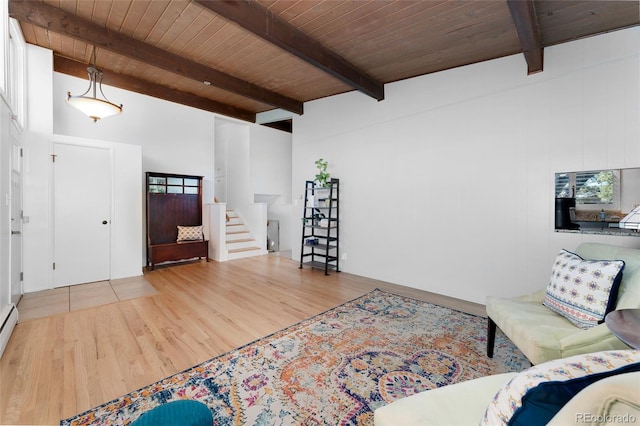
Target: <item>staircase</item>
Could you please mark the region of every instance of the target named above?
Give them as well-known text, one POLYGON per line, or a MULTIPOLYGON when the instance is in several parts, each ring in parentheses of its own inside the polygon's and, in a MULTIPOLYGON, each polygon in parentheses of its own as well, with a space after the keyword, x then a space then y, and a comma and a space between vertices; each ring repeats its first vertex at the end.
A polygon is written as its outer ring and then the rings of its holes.
POLYGON ((232 210, 227 210, 226 212, 228 219, 226 222, 226 238, 225 242, 227 253, 227 259, 230 260, 261 255, 267 250, 260 246, 267 243, 262 244, 256 241, 250 231, 236 212, 232 210))

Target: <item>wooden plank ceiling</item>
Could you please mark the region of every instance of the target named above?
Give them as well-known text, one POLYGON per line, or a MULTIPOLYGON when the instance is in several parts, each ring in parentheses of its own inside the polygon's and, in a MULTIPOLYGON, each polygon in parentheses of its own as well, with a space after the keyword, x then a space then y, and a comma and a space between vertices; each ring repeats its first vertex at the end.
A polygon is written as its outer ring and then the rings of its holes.
POLYGON ((86 67, 92 60, 92 48, 97 47, 97 66, 105 72, 103 83, 248 121, 255 121, 257 113, 279 108, 302 114, 304 102, 357 89, 374 102, 384 100, 384 84, 522 52, 527 62, 529 73, 543 71, 543 49, 548 46, 640 24, 639 1, 455 0, 243 0, 9 0, 9 14, 19 21, 26 42, 54 51, 54 70, 86 79, 86 67))

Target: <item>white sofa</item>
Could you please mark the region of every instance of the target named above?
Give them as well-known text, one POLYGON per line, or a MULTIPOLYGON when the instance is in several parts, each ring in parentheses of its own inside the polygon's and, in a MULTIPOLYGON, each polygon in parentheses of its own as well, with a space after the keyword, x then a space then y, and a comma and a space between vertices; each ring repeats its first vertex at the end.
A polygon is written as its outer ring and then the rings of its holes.
MULTIPOLYGON (((519 373, 507 373, 489 376, 422 392, 396 401, 375 410, 374 415, 375 426, 443 425, 452 426, 481 424, 488 408, 499 399, 498 392, 502 392, 502 400, 506 395, 512 403, 515 384, 530 372, 536 376, 543 375, 549 377, 545 370, 556 372, 565 370, 565 363, 577 362, 583 369, 586 363, 588 371, 594 370, 584 360, 590 358, 596 358, 601 354, 622 352, 631 354, 633 360, 622 368, 635 370, 605 377, 593 382, 580 391, 561 407, 548 423, 552 425, 617 424, 637 424, 640 420, 640 359, 640 351, 626 350, 601 352, 577 356, 541 364, 519 373)), ((490 419, 486 423, 492 425, 501 424, 490 419)), ((548 384, 557 383, 556 379, 547 381, 548 384)), ((548 379, 540 379, 539 386, 548 379)), ((536 426, 529 421, 527 426, 536 426)), ((582 377, 571 378, 580 380, 582 377)), ((588 373, 584 377, 591 377, 588 373)))

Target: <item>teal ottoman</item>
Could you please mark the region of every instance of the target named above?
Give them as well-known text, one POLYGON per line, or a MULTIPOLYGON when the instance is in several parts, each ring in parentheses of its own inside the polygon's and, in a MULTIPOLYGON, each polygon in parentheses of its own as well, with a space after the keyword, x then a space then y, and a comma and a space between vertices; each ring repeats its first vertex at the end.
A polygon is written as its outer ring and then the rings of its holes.
POLYGON ((211 412, 207 406, 200 402, 192 400, 178 400, 162 404, 144 413, 130 425, 133 426, 212 426, 213 422, 213 417, 211 412))

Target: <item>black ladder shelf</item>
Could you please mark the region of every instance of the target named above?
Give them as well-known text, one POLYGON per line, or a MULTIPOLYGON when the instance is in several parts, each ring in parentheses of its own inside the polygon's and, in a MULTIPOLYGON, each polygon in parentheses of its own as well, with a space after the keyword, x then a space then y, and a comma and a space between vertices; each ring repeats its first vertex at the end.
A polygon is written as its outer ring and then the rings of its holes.
POLYGON ((327 187, 316 187, 313 181, 306 181, 305 186, 304 209, 302 221, 302 234, 300 264, 299 268, 302 269, 304 265, 325 270, 325 275, 329 275, 329 269, 340 273, 339 264, 339 179, 332 178, 327 187))

